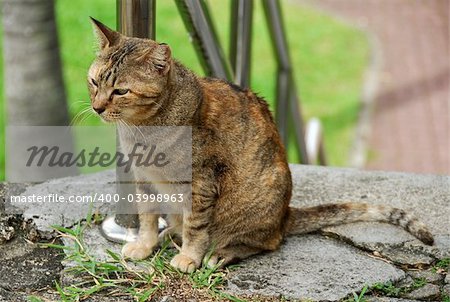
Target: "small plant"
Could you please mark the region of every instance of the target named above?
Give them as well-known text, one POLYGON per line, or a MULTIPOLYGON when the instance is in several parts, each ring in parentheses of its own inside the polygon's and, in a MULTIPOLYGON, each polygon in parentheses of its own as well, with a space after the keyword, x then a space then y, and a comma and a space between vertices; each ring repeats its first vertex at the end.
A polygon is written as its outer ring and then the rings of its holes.
POLYGON ((433 272, 437 272, 442 273, 440 272, 445 272, 450 269, 450 258, 444 258, 442 259, 441 259, 435 264, 433 268, 433 272))
POLYGON ((364 302, 367 300, 364 297, 364 296, 368 289, 368 288, 367 284, 361 291, 359 295, 355 293, 353 293, 353 299, 354 297, 353 301, 356 302, 364 302))
POLYGON ((426 285, 427 284, 427 280, 424 278, 417 278, 415 279, 414 279, 412 284, 408 287, 412 290, 414 290, 422 287, 426 285))
POLYGON ((402 288, 399 288, 394 285, 391 281, 389 281, 385 283, 376 283, 372 288, 375 292, 379 292, 383 294, 384 295, 392 297, 398 297, 402 292, 402 288))
MULTIPOLYGON (((170 260, 174 255, 176 251, 170 247, 170 240, 164 242, 159 250, 149 260, 127 262, 119 255, 110 250, 105 250, 110 258, 106 261, 97 261, 89 252, 83 240, 83 231, 96 221, 96 216, 89 214, 84 224, 79 223, 72 228, 67 228, 60 226, 53 226, 60 236, 73 243, 71 246, 52 243, 41 244, 44 246, 64 250, 67 259, 75 263, 65 271, 70 272, 76 278, 74 284, 66 285, 55 282, 56 290, 62 302, 72 302, 84 300, 96 293, 102 292, 115 295, 130 296, 139 302, 148 301, 152 297, 165 289, 166 284, 183 280, 191 283, 191 288, 203 290, 210 295, 236 302, 245 302, 245 301, 221 291, 226 279, 226 270, 219 270, 217 266, 209 268, 204 264, 200 269, 189 275, 184 275, 170 266, 170 260)), ((40 302, 40 298, 30 297, 29 302, 40 302)))
POLYGON ((393 297, 399 297, 421 287, 425 286, 427 284, 427 280, 424 278, 415 278, 411 284, 411 285, 400 287, 395 286, 391 281, 389 281, 385 283, 378 283, 373 286, 372 285, 371 292, 375 293, 379 293, 386 296, 393 297))

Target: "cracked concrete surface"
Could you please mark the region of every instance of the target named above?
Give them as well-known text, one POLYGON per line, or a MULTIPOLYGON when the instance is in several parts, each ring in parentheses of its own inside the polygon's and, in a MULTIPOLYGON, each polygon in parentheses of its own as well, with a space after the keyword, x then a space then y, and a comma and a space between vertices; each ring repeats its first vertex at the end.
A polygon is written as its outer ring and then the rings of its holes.
MULTIPOLYGON (((426 247, 400 228, 378 223, 361 223, 325 229, 322 235, 293 236, 288 238, 278 251, 257 256, 241 263, 241 267, 231 272, 229 276, 228 290, 235 294, 249 295, 258 294, 262 296, 291 298, 295 300, 308 299, 315 301, 339 301, 368 285, 390 281, 409 282, 417 277, 410 270, 425 271, 438 260, 450 256, 450 177, 381 172, 367 172, 350 169, 291 165, 295 185, 292 204, 296 206, 308 206, 333 202, 343 202, 350 201, 387 204, 403 208, 413 213, 428 224, 436 239, 436 246, 426 247)), ((6 301, 20 301, 17 296, 22 290, 7 277, 12 275, 23 284, 28 284, 27 291, 36 290, 44 285, 51 287, 54 279, 58 281, 61 259, 19 238, 23 230, 18 230, 12 240, 0 246, 0 258, 2 263, 8 263, 7 270, 0 270, 0 296, 6 301), (37 254, 42 261, 34 263, 43 271, 20 265, 24 261, 32 258, 37 254), (8 300, 7 294, 16 298, 8 300)), ((85 217, 86 207, 71 207, 63 211, 37 213, 35 208, 25 208, 22 216, 33 221, 40 235, 49 236, 49 225, 56 224, 70 226, 85 217)), ((416 296, 399 300, 388 298, 372 297, 373 301, 398 301, 431 300, 426 295, 437 288, 444 294, 449 284, 444 282, 445 274, 430 276, 424 278, 434 278, 416 296)), ((27 188, 26 193, 47 194, 54 190, 56 182, 64 185, 63 194, 80 193, 78 178, 55 180, 49 185, 43 184, 27 188)), ((90 248, 98 254, 99 259, 103 258, 105 246, 117 252, 121 246, 102 240, 97 229, 90 229, 85 238, 90 248)), ((83 193, 89 194, 95 191, 97 181, 104 183, 113 181, 114 173, 104 172, 90 176, 92 187, 83 193)), ((107 207, 100 211, 110 211, 107 207)))
POLYGON ((315 235, 307 236, 294 236, 288 239, 278 251, 255 257, 244 262, 242 268, 232 272, 229 276, 229 289, 231 293, 246 294, 258 294, 266 296, 280 295, 285 297, 297 299, 311 299, 315 301, 326 299, 336 301, 346 297, 350 293, 360 291, 366 284, 371 285, 381 282, 401 280, 406 275, 403 271, 381 260, 370 256, 345 243, 315 235))

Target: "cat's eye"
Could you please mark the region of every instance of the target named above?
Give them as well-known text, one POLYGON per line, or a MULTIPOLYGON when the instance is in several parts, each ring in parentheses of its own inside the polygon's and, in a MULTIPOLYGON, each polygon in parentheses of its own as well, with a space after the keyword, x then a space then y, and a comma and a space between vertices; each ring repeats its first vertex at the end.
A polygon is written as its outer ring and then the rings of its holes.
POLYGON ((98 87, 98 83, 93 79, 91 79, 91 83, 96 87, 98 87))
POLYGON ((113 92, 113 94, 118 95, 124 95, 128 93, 129 91, 129 89, 115 89, 113 92))

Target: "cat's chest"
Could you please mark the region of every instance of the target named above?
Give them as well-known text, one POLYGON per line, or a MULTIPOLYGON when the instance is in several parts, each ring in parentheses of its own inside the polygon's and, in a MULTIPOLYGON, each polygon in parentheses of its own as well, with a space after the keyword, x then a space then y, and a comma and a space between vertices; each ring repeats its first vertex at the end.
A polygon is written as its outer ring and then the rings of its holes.
POLYGON ((119 131, 120 150, 125 160, 130 167, 136 181, 147 182, 182 182, 191 181, 192 177, 192 141, 189 133, 185 133, 184 129, 161 129, 164 127, 160 127, 156 129, 139 129, 131 133, 123 130, 119 131))

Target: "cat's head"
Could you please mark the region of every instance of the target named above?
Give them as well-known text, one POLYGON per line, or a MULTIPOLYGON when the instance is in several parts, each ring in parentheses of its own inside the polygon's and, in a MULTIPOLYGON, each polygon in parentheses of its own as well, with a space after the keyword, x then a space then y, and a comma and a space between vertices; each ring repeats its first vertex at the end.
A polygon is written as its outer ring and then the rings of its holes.
POLYGON ((166 44, 160 44, 152 40, 127 37, 113 30, 96 20, 92 19, 94 30, 99 42, 99 51, 88 72, 88 84, 92 108, 99 114, 104 121, 111 122, 124 121, 128 123, 135 124, 150 118, 157 113, 163 102, 162 97, 168 84, 173 64, 170 49, 166 44))

